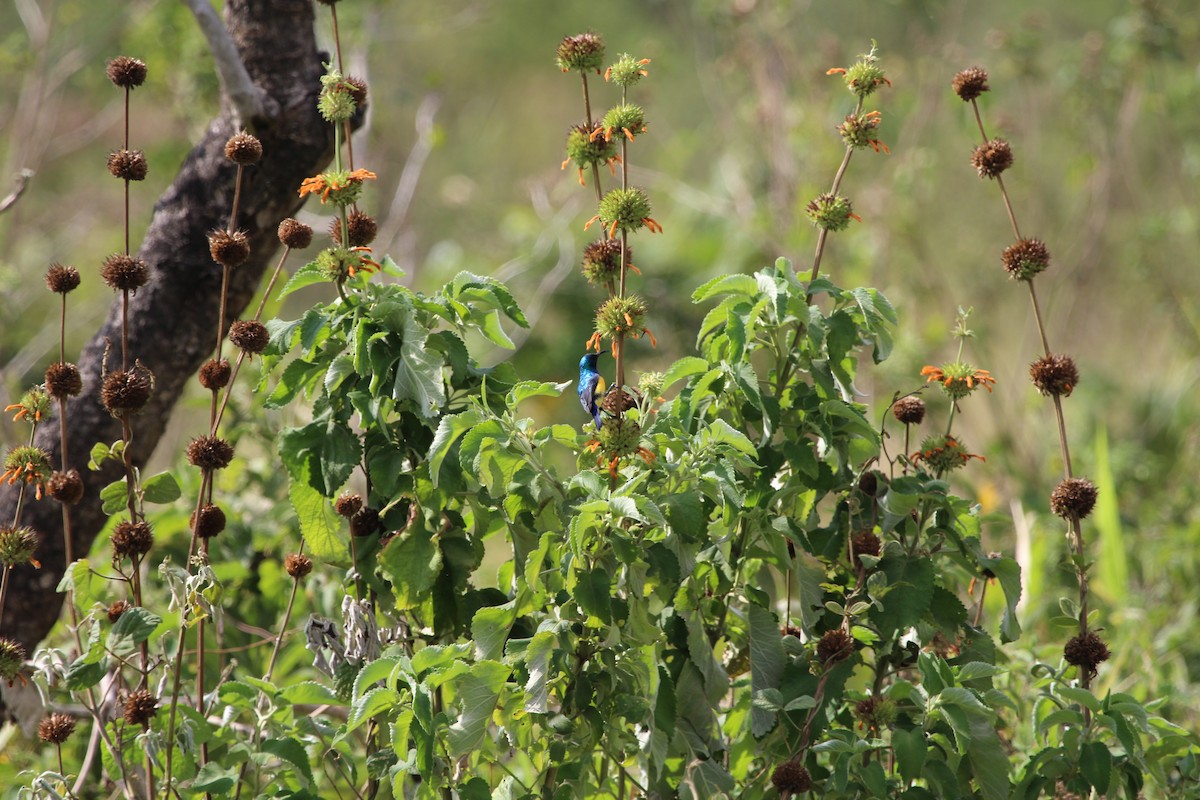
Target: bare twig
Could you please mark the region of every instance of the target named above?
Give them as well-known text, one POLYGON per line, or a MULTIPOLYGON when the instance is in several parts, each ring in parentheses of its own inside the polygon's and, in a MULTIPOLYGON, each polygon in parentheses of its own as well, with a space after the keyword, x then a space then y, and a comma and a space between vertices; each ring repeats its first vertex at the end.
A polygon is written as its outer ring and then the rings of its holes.
POLYGON ((33 177, 34 173, 31 169, 22 169, 17 175, 15 179, 15 187, 12 192, 0 201, 0 213, 7 211, 19 198, 24 191, 29 181, 33 177))
POLYGON ((197 22, 208 43, 224 91, 241 118, 243 124, 274 118, 279 111, 277 103, 264 92, 251 78, 227 29, 208 0, 183 0, 196 18, 197 22))

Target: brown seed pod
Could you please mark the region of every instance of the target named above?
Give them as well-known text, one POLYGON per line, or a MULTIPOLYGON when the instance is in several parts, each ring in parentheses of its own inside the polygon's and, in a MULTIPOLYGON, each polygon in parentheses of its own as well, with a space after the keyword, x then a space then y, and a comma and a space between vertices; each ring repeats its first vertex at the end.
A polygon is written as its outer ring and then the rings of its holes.
POLYGON ((39 722, 38 731, 39 738, 44 742, 59 745, 67 741, 75 730, 76 722, 72 716, 59 713, 54 713, 39 722))
POLYGON ((199 517, 194 511, 190 518, 190 523, 199 538, 208 539, 221 533, 226 527, 226 515, 220 507, 214 504, 203 504, 199 510, 199 517))
POLYGON ((989 90, 988 79, 988 73, 977 65, 956 73, 951 84, 955 92, 965 103, 977 98, 983 93, 989 90))
POLYGON ((145 179, 148 173, 148 165, 144 152, 140 150, 128 150, 122 149, 109 154, 107 161, 107 169, 113 177, 128 181, 141 181, 145 179))
POLYGON ((817 659, 822 665, 829 666, 839 663, 850 657, 854 651, 854 641, 850 634, 840 628, 827 631, 819 640, 816 650, 817 659))
POLYGON ((1010 277, 1016 280, 1030 280, 1036 275, 1048 268, 1050 261, 1050 254, 1046 245, 1038 239, 1021 239, 1013 244, 1006 247, 1002 253, 1002 262, 1010 277))
POLYGON ((232 324, 228 335, 229 339, 235 346, 249 354, 254 355, 262 353, 269 343, 269 333, 265 325, 255 320, 241 320, 232 324))
POLYGON ((74 505, 82 499, 84 492, 84 486, 79 472, 74 469, 65 472, 57 471, 52 474, 47 484, 47 492, 50 497, 66 505, 74 505))
POLYGON ((126 695, 123 706, 125 721, 132 725, 140 725, 148 729, 157 709, 157 701, 152 693, 144 689, 138 689, 126 695))
POLYGON ((353 517, 363 506, 363 499, 360 494, 347 492, 341 495, 335 503, 335 509, 338 514, 347 518, 353 517))
POLYGON ((143 84, 147 74, 147 68, 144 62, 138 59, 126 56, 119 56, 106 64, 106 73, 111 82, 120 88, 131 89, 143 84))
POLYGON ((368 85, 364 79, 354 76, 346 76, 343 80, 346 87, 355 103, 357 109, 361 109, 367 104, 368 96, 368 85))
POLYGON ((286 218, 278 225, 277 235, 280 242, 285 246, 292 249, 305 249, 312 243, 313 231, 311 227, 292 218, 286 218))
MULTIPOLYGON (((366 247, 374 240, 377 234, 377 224, 373 217, 357 209, 349 212, 347 216, 347 227, 350 247, 366 247)), ((340 246, 342 237, 341 223, 340 219, 335 217, 331 222, 329 232, 334 243, 340 246)))
POLYGON ((922 399, 914 395, 910 395, 899 399, 893 404, 892 411, 896 419, 904 424, 921 424, 925 416, 926 406, 922 399))
POLYGON ((604 410, 615 416, 624 412, 637 406, 637 398, 632 390, 616 388, 606 393, 601 405, 604 410))
POLYGON ((82 379, 78 369, 74 364, 67 362, 56 362, 48 366, 45 375, 45 384, 47 392, 52 396, 58 399, 79 395, 82 390, 82 379))
POLYGON ((294 553, 286 556, 284 563, 285 569, 288 575, 299 581, 312 572, 313 565, 312 559, 302 554, 294 553))
POLYGON ((228 384, 231 374, 231 367, 229 361, 224 359, 218 360, 210 359, 201 366, 198 376, 199 381, 204 388, 215 391, 223 388, 228 384))
POLYGON ((1068 478, 1060 482, 1053 491, 1050 498, 1050 506, 1053 513, 1065 519, 1075 518, 1080 519, 1087 517, 1094 508, 1098 492, 1097 487, 1089 480, 1082 478, 1068 478))
POLYGON ((856 563, 861 564, 860 556, 865 555, 874 557, 878 557, 882 550, 882 543, 880 539, 873 531, 867 530, 862 530, 857 532, 852 536, 851 543, 854 558, 856 563))
POLYGON ((245 132, 241 132, 231 137, 227 142, 224 150, 225 156, 229 161, 242 165, 254 164, 261 159, 263 152, 262 144, 258 138, 245 132))
POLYGON ((971 160, 981 178, 996 178, 1013 165, 1014 158, 1011 147, 1004 139, 994 139, 984 144, 980 145, 974 150, 971 160))
POLYGON ((80 286, 80 274, 75 267, 55 263, 50 266, 45 276, 45 281, 48 288, 53 292, 65 295, 80 286))
POLYGON ((134 522, 123 520, 115 526, 111 538, 114 556, 117 560, 125 557, 139 558, 149 552, 154 542, 154 538, 150 524, 144 521, 134 522))
POLYGON ((1064 658, 1067 662, 1080 668, 1087 676, 1089 680, 1096 675, 1098 665, 1109 658, 1110 652, 1105 644, 1096 633, 1090 631, 1083 634, 1079 634, 1068 641, 1064 648, 1064 658))
POLYGON ((186 453, 189 463, 203 470, 210 471, 225 468, 232 460, 234 453, 234 447, 227 441, 215 436, 196 438, 190 442, 186 449, 186 453))
POLYGON ((233 268, 245 263, 250 253, 248 237, 244 231, 236 231, 216 230, 209 234, 210 253, 213 260, 225 267, 233 268))
POLYGON ((104 406, 114 417, 122 418, 127 414, 139 411, 146 405, 153 392, 153 374, 138 362, 133 369, 110 372, 104 378, 101 390, 101 399, 104 406))
POLYGON ((802 794, 811 790, 813 783, 808 771, 800 762, 793 760, 789 760, 776 767, 771 776, 772 785, 782 796, 802 794))
POLYGON ((101 268, 101 277, 108 286, 117 291, 135 291, 146 283, 149 278, 149 269, 145 262, 138 258, 126 254, 118 253, 112 255, 107 258, 101 268))
POLYGON ((115 624, 120 617, 127 611, 135 607, 126 600, 122 599, 114 602, 108 608, 106 612, 107 617, 110 623, 115 624))
POLYGON ((356 537, 361 537, 370 535, 378 531, 380 527, 380 518, 378 510, 370 507, 363 507, 352 516, 349 521, 351 534, 356 537))
POLYGON ((18 677, 27 657, 27 652, 23 645, 16 641, 8 638, 0 637, 0 680, 4 680, 8 686, 12 686, 18 677))
POLYGON ((1041 358, 1030 365, 1030 377, 1035 386, 1041 394, 1048 396, 1069 396, 1079 381, 1079 372, 1073 360, 1070 356, 1052 354, 1041 358))

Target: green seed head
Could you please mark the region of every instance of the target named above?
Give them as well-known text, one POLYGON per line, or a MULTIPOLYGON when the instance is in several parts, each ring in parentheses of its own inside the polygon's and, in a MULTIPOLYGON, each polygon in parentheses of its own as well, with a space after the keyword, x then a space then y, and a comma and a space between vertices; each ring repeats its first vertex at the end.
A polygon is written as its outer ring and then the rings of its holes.
POLYGON ((602 37, 592 32, 577 35, 565 37, 559 44, 556 51, 556 62, 562 72, 577 71, 581 72, 592 71, 599 72, 604 59, 604 43, 602 37))
POLYGON ((644 227, 646 219, 650 217, 652 207, 647 195, 641 189, 630 187, 610 190, 603 198, 599 207, 598 216, 606 229, 614 227, 625 232, 634 232, 644 227))
POLYGON ((611 297, 599 307, 596 317, 596 329, 605 337, 613 338, 619 335, 635 332, 639 334, 645 327, 645 318, 647 307, 645 300, 636 294, 632 294, 625 297, 611 297))
POLYGON ((854 217, 852 204, 846 197, 826 193, 820 195, 808 203, 806 207, 806 213, 816 226, 832 232, 838 232, 848 227, 850 220, 854 217))
POLYGON ((585 125, 578 125, 571 128, 568 134, 566 146, 567 160, 580 169, 586 169, 592 166, 606 163, 618 154, 618 143, 599 135, 592 139, 591 132, 585 125))
POLYGON ((636 59, 628 53, 623 53, 613 65, 608 68, 606 77, 615 83, 626 88, 635 84, 648 74, 644 66, 649 63, 649 59, 636 59))
POLYGON ((622 104, 611 109, 603 116, 602 125, 605 132, 605 138, 618 139, 621 135, 631 139, 645 131, 645 112, 640 106, 631 104, 622 104))

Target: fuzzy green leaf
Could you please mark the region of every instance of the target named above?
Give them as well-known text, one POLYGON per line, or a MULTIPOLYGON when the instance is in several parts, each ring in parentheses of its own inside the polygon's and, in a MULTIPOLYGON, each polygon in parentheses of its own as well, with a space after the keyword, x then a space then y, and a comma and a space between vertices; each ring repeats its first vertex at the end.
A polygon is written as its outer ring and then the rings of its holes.
POLYGON ((482 661, 473 665, 467 674, 458 679, 457 692, 461 714, 450 727, 447 734, 447 743, 451 758, 458 758, 477 749, 483 744, 491 717, 501 690, 510 672, 510 668, 495 661, 482 661))

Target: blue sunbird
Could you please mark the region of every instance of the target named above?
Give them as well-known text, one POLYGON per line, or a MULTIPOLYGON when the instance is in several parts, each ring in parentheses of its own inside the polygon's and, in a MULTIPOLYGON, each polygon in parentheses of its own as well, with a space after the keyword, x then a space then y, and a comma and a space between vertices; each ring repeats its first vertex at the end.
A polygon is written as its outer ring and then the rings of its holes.
POLYGON ((581 405, 593 418, 598 431, 601 427, 601 414, 598 402, 603 396, 605 391, 605 381, 597 370, 597 363, 600 353, 586 353, 579 362, 579 379, 577 391, 581 405))

